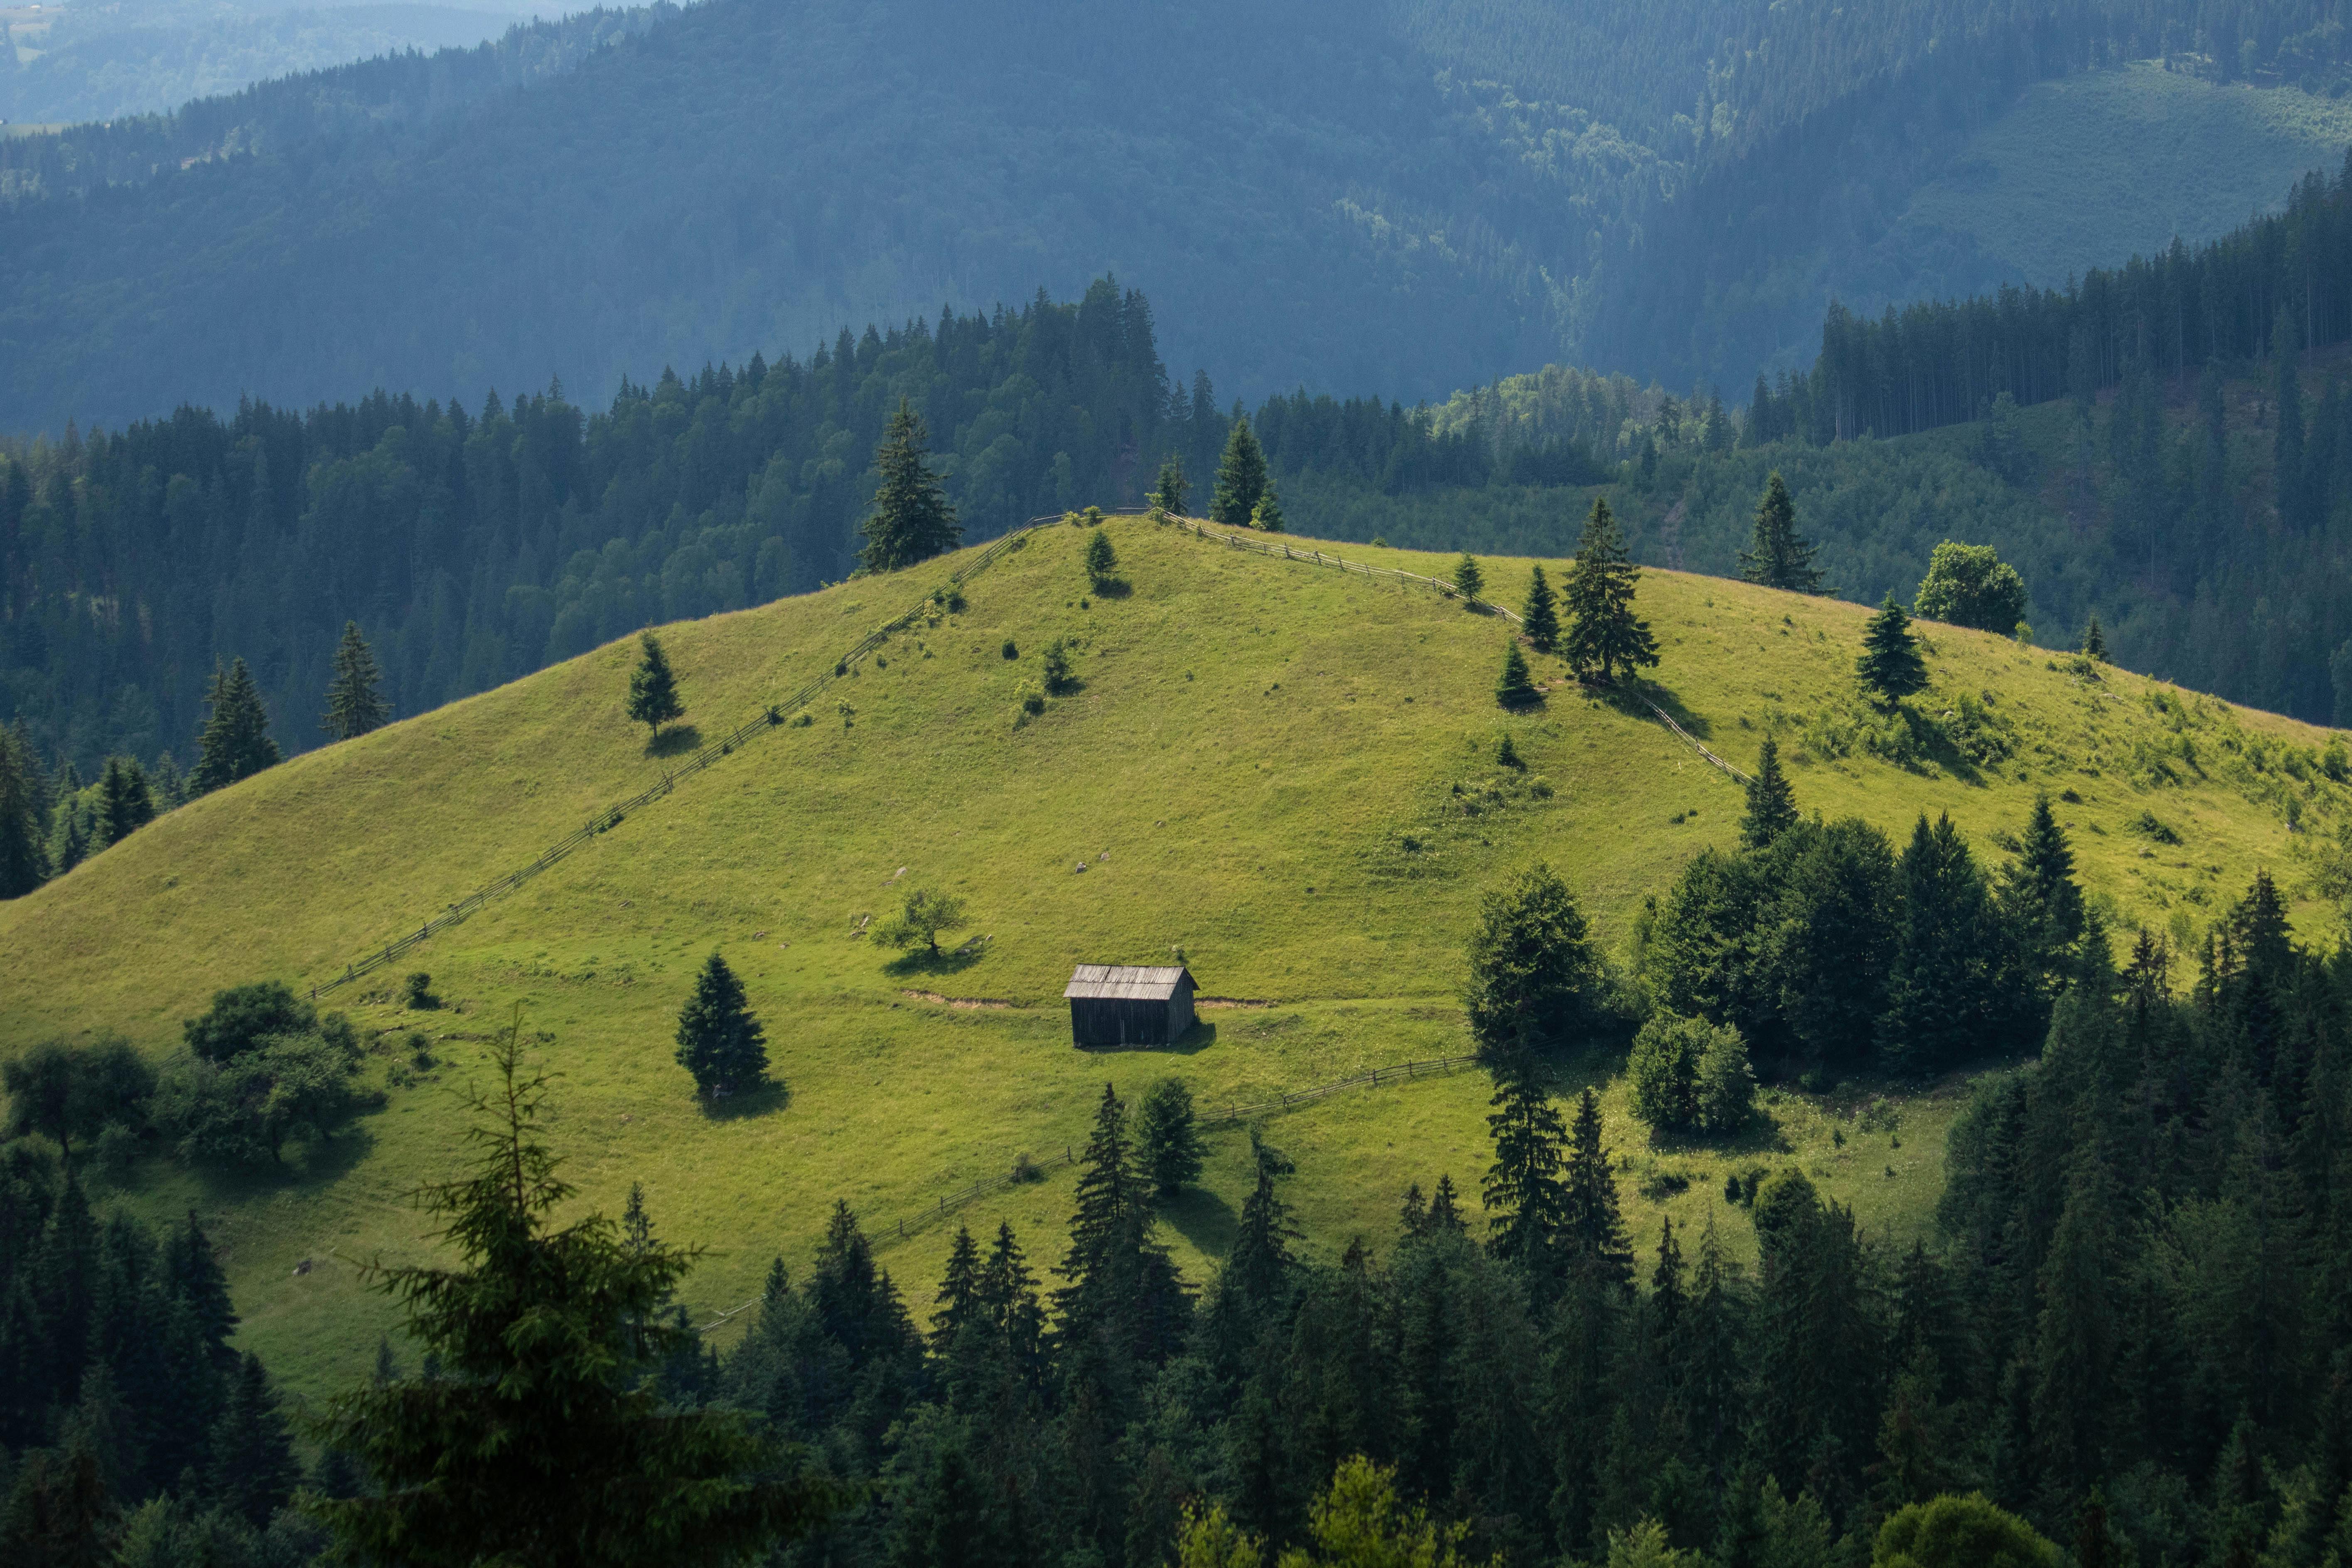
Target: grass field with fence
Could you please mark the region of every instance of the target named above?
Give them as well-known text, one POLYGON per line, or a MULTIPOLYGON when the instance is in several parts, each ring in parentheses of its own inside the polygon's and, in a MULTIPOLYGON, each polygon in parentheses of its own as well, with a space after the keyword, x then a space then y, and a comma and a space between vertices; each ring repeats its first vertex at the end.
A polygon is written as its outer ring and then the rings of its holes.
MULTIPOLYGON (((1484 891, 1538 858, 1570 878, 1612 952, 1690 854, 1735 840, 1741 792, 1695 744, 1743 769, 1777 731, 1803 809, 1862 814, 1900 836, 1919 810, 1948 809, 1989 860, 2041 790, 2061 793, 2087 883, 2118 917, 2195 937, 2263 864, 2302 891, 2285 814, 2321 840, 2343 816, 2342 789, 2282 759, 2318 754, 2324 732, 2209 703, 2152 703, 2150 684, 2116 672, 2089 682, 2045 653, 1979 633, 1931 626, 1932 712, 1971 746, 1890 761, 1850 675, 1864 611, 1710 579, 1648 573, 1641 593, 1665 657, 1644 700, 1606 701, 1536 657, 1545 703, 1507 714, 1493 700, 1509 624, 1419 583, 1338 563, 1446 579, 1452 559, 1291 540, 1287 560, 1135 517, 1110 522, 1124 587, 1104 597, 1081 569, 1082 531, 1047 527, 934 601, 969 555, 664 631, 691 727, 655 747, 621 713, 635 639, 279 767, 174 813, 0 914, 0 1051, 46 1035, 119 1031, 160 1058, 215 987, 265 976, 323 985, 633 798, 632 809, 386 964, 321 998, 399 1050, 373 1058, 385 1105, 278 1172, 222 1177, 150 1160, 121 1199, 158 1216, 195 1205, 218 1229, 249 1341, 308 1393, 363 1372, 387 1313, 346 1265, 429 1247, 403 1193, 446 1171, 460 1113, 452 1092, 511 1007, 560 1081, 553 1133, 583 1202, 614 1212, 635 1179, 664 1237, 712 1248, 685 1292, 704 1311, 743 1301, 777 1253, 799 1269, 835 1197, 857 1207, 919 1315, 959 1215, 977 1230, 1011 1218, 1041 1267, 1060 1255, 1072 1184, 1052 1157, 1081 1141, 1104 1081, 1131 1094, 1181 1074, 1206 1110, 1267 1102, 1310 1250, 1334 1256, 1358 1232, 1384 1246, 1405 1184, 1448 1173, 1473 1196, 1487 1158, 1483 1073, 1414 1074, 1284 1106, 1286 1095, 1467 1049, 1455 996, 1462 943, 1484 891), (1091 1055, 1073 1050, 1060 990, 1076 962, 1171 963, 1181 953, 1215 1005, 1180 1047, 1091 1055), (675 1016, 696 969, 715 947, 743 974, 788 1093, 700 1103, 671 1054, 675 1016), (966 900, 970 944, 939 962, 909 962, 864 935, 917 886, 966 900), (1021 697, 1055 639, 1069 647, 1073 685, 1027 714, 1021 697), (446 1010, 404 1011, 400 978, 428 970, 446 1010), (399 1070, 410 1030, 426 1035, 434 1068, 399 1070), (2170 847, 2133 827, 2147 813, 2176 832, 2170 847), (1045 1179, 998 1183, 1026 1154, 1045 1179), (712 765, 680 774, 680 763, 724 739, 712 765), (1495 760, 1507 732, 1526 768, 1495 760)), ((1906 1237, 1926 1222, 1961 1084, 1883 1106, 1780 1094, 1769 1127, 1736 1147, 1650 1147, 1605 1055, 1568 1065, 1560 1088, 1601 1084, 1638 1242, 1653 1246, 1660 1215, 1748 1231, 1719 1194, 1727 1172, 1801 1163, 1879 1235, 1906 1237)), ((1196 1279, 1223 1249, 1246 1187, 1246 1136, 1215 1130, 1206 1182, 1167 1213, 1170 1243, 1196 1279)), ((1490 596, 1516 608, 1530 563, 1487 560, 1490 596)), ((2333 930, 2334 911, 2300 902, 2305 927, 2333 930)))

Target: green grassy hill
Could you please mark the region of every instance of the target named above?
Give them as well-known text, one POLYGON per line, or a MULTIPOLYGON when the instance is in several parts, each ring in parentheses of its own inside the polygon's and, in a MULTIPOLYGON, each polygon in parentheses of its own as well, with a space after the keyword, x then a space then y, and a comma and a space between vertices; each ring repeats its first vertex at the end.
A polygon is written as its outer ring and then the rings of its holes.
MULTIPOLYGON (((219 1227, 248 1341, 299 1389, 360 1373, 389 1314, 357 1284, 348 1260, 428 1248, 404 1192, 446 1169, 482 1038, 515 1006, 561 1081, 555 1135, 586 1201, 614 1212, 636 1179, 663 1235, 715 1248, 688 1287, 700 1309, 742 1302, 776 1252, 799 1264, 835 1196, 858 1208, 918 1308, 926 1303, 952 1225, 896 1229, 953 1190, 1080 1140, 1105 1079, 1129 1091, 1177 1072, 1213 1107, 1467 1048, 1454 994, 1461 945, 1483 890, 1539 857, 1570 877, 1612 948, 1691 852, 1735 837, 1740 792, 1654 721, 1557 686, 1542 711, 1507 718, 1491 698, 1507 628, 1426 589, 1244 552, 1136 518, 1111 524, 1130 595, 1088 598, 1076 530, 1048 528, 968 584, 966 610, 917 623, 839 679, 804 727, 775 727, 464 923, 331 998, 379 1041, 383 1110, 266 1176, 194 1175, 155 1158, 121 1197, 155 1215, 195 1206, 219 1227), (1180 949, 1215 1005, 1181 1049, 1096 1056, 1073 1050, 1059 992, 1074 962, 1164 962, 1180 949), (790 1097, 709 1114, 671 1058, 673 1020, 697 965, 716 947, 743 973, 790 1097), (902 963, 859 934, 912 884, 966 898, 980 946, 933 968, 902 963), (1016 691, 1053 637, 1073 638, 1078 689, 1018 725, 1016 691), (393 995, 405 968, 427 969, 451 1010, 404 1014, 393 995), (402 1084, 410 1029, 431 1036, 435 1069, 402 1084), (1523 779, 1491 760, 1506 730, 1530 765, 1523 779)), ((0 913, 0 1050, 47 1035, 120 1031, 160 1057, 215 988, 263 976, 316 984, 642 787, 662 764, 621 713, 631 642, 278 768, 175 813, 0 913)), ((2287 812, 2318 833, 2345 818, 2352 795, 2318 772, 2326 732, 2162 689, 2118 671, 2086 682, 2036 651, 1978 633, 1932 627, 1935 712, 1970 693, 2012 754, 1996 764, 1876 760, 1850 675, 1864 611, 1708 578, 1650 573, 1642 597, 1664 646, 1659 693, 1709 745, 1743 766, 1779 731, 1803 807, 1906 829, 1916 811, 1948 809, 1990 859, 2040 790, 2061 793, 2086 883, 2116 917, 2193 938, 2261 866, 2294 869, 2287 812), (2144 812, 2178 832, 2173 847, 2132 830, 2144 812)), ((1610 1126, 1637 1237, 1717 1206, 1725 1167, 1801 1163, 1881 1236, 1915 1230, 1937 1191, 1955 1085, 1864 1121, 1858 1098, 1773 1097, 1778 1131, 1733 1150, 1652 1149, 1612 1089, 1610 1126)), ((1341 1093, 1279 1121, 1310 1246, 1334 1252, 1356 1231, 1384 1243, 1403 1186, 1447 1173, 1473 1193, 1487 1158, 1481 1074, 1341 1093)), ((665 632, 699 734, 718 736, 804 682, 947 575, 937 564, 665 632)), ((1168 1216, 1188 1273, 1222 1250, 1243 1192, 1245 1141, 1219 1133, 1207 1190, 1168 1216)), ((1010 1216, 1037 1257, 1057 1257, 1071 1182, 1065 1169, 967 1210, 974 1227, 1010 1216)), ((1438 574, 1445 559, 1350 547, 1350 557, 1438 574)), ((1516 601, 1528 563, 1487 562, 1498 598, 1516 601)))

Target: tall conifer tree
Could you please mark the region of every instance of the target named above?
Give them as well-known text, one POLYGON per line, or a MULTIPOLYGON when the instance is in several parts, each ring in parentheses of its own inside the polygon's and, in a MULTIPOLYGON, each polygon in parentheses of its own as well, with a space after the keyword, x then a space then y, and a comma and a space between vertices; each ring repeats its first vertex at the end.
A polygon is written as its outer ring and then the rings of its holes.
POLYGON ((1571 619, 1562 641, 1562 652, 1580 679, 1597 674, 1603 684, 1659 662, 1656 642, 1645 621, 1633 614, 1640 571, 1630 560, 1622 532, 1604 498, 1596 498, 1580 536, 1577 555, 1568 577, 1563 595, 1571 619))
POLYGON ((40 885, 47 876, 47 858, 41 837, 37 795, 38 782, 29 752, 13 731, 0 731, 0 900, 20 898, 40 885))
POLYGON ((155 807, 145 773, 136 759, 120 756, 109 759, 100 781, 98 814, 100 828, 107 846, 118 843, 154 818, 155 807))
POLYGON ((1150 503, 1169 517, 1183 517, 1190 487, 1180 456, 1171 451, 1163 459, 1158 473, 1156 487, 1147 499, 1150 503))
POLYGON ((1746 785, 1746 811, 1741 823, 1742 847, 1752 850, 1767 848, 1778 837, 1799 820, 1792 790, 1780 763, 1776 739, 1768 736, 1760 745, 1757 773, 1746 785))
POLYGON ((676 1059, 693 1075, 698 1091, 707 1094, 730 1093, 757 1087, 766 1081, 767 1058, 762 1026, 749 1007, 743 985, 720 954, 714 950, 702 968, 693 994, 682 1009, 677 1025, 676 1059))
POLYGON ((389 707, 379 695, 380 673, 372 652, 355 621, 347 621, 335 654, 334 674, 326 696, 326 709, 320 719, 321 729, 335 740, 349 740, 381 727, 389 718, 389 707))
POLYGON ((1984 878, 1947 813, 1931 827, 1923 811, 1896 868, 1900 899, 1895 951, 1888 979, 1887 1012, 1881 1029, 1881 1050, 1891 1067, 1914 1071, 1932 1071, 1950 1065, 1988 1040, 1996 1011, 1998 971, 1993 963, 2000 934, 1984 878))
POLYGON ((1582 1092, 1570 1138, 1562 1175, 1563 1210, 1560 1236, 1563 1265, 1569 1269, 1619 1287, 1630 1287, 1633 1275, 1633 1253, 1622 1218, 1609 1152, 1604 1144, 1598 1095, 1589 1087, 1582 1092))
POLYGON ((649 739, 657 734, 662 724, 683 717, 685 711, 673 671, 661 643, 651 630, 640 633, 641 655, 639 663, 631 674, 625 710, 628 719, 649 726, 649 739))
POLYGON ((1559 630, 1556 599, 1542 567, 1538 564, 1533 567, 1530 584, 1522 619, 1522 629, 1531 646, 1540 652, 1552 653, 1558 648, 1559 630))
POLYGON ((1739 555, 1742 579, 1763 585, 1811 595, 1822 593, 1821 573, 1811 564, 1817 547, 1797 534, 1793 502, 1780 471, 1771 471, 1757 509, 1751 546, 1739 555))
POLYGON ((203 794, 229 785, 278 763, 280 751, 268 733, 268 720, 257 685, 243 658, 235 658, 226 674, 216 668, 206 698, 211 710, 200 736, 200 759, 190 779, 194 793, 203 794))
POLYGON ((1927 683, 1926 668, 1909 626, 1909 616, 1889 591, 1865 628, 1864 651, 1857 659, 1857 672, 1864 684, 1892 703, 1922 689, 1927 683))
POLYGON ((1562 1180, 1565 1128, 1532 1058, 1518 1053, 1496 1067, 1488 1124, 1496 1152, 1482 1189, 1490 1231, 1488 1251, 1521 1269, 1538 1294, 1548 1299, 1557 1274, 1562 1237, 1570 1222, 1570 1199, 1562 1180))
POLYGON ((862 527, 867 542, 860 557, 865 569, 874 572, 892 572, 950 550, 960 542, 961 531, 940 480, 929 468, 926 426, 903 396, 887 425, 875 460, 880 478, 871 511, 862 527))
POLYGON ((1260 499, 1267 485, 1267 468, 1264 453, 1245 416, 1234 418, 1221 460, 1213 495, 1210 516, 1216 523, 1234 528, 1249 528, 1260 499))

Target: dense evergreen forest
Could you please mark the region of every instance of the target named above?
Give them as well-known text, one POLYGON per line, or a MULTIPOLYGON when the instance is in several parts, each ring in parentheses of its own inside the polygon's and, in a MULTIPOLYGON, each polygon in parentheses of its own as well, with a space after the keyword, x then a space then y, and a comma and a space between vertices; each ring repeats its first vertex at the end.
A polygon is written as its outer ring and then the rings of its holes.
POLYGON ((840 326, 1078 289, 1108 269, 1151 294, 1178 332, 1171 346, 1255 399, 1301 382, 1421 399, 1549 360, 1741 386, 1759 365, 1801 359, 1832 293, 1863 303, 1961 294, 2000 282, 2000 269, 1952 237, 1898 231, 1908 196, 2032 81, 2152 56, 2200 77, 2335 90, 2347 78, 2337 0, 2064 0, 2063 4, 1688 0, 1563 8, 1537 0, 1419 0, 1367 13, 1327 0, 1163 7, 709 0, 539 26, 475 51, 397 57, 196 102, 175 114, 0 142, 0 248, 17 264, 0 317, 0 427, 60 434, 68 418, 115 426, 182 400, 226 406, 246 393, 301 405, 373 384, 455 394, 472 407, 488 388, 563 381, 601 403, 626 374, 829 337, 840 326), (1153 80, 1185 84, 1187 110, 1141 123, 1122 95, 1144 60, 1153 80))

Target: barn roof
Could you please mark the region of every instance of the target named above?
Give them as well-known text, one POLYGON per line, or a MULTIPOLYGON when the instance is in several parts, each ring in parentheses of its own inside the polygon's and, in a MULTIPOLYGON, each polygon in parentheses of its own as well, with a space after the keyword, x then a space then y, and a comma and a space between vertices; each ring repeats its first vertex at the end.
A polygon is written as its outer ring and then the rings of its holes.
POLYGON ((1171 1000, 1180 982, 1191 984, 1191 977, 1184 966, 1147 966, 1082 964, 1076 967, 1073 977, 1064 994, 1066 999, 1171 1000))

